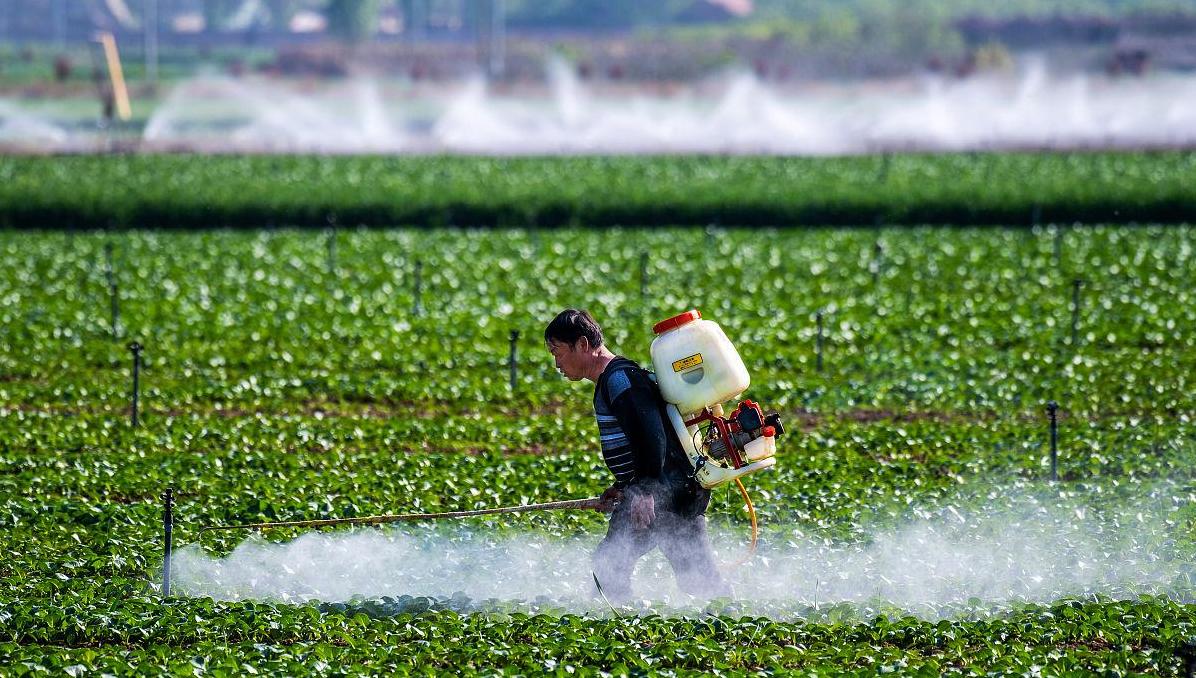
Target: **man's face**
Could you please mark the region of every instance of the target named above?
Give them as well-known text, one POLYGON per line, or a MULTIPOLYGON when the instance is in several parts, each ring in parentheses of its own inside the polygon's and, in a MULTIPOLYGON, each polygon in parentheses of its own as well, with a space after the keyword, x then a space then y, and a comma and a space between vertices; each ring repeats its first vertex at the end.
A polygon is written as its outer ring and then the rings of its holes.
POLYGON ((549 340, 547 344, 549 351, 553 355, 556 367, 562 375, 572 381, 577 381, 584 378, 583 362, 587 352, 582 350, 588 343, 584 337, 572 345, 554 340, 549 340))

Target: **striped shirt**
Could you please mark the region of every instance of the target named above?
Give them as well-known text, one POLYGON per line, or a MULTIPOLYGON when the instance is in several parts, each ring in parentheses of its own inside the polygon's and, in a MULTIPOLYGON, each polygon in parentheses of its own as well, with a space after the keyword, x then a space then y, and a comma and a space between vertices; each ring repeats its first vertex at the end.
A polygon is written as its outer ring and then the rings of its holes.
POLYGON ((612 403, 631 388, 631 382, 626 369, 636 364, 625 358, 617 357, 604 369, 604 375, 595 386, 594 407, 603 457, 608 468, 614 476, 617 485, 624 486, 636 480, 635 460, 629 439, 614 413, 612 403))
POLYGON ((664 402, 657 386, 648 372, 633 361, 617 356, 606 367, 595 385, 594 408, 604 462, 615 478, 615 486, 622 489, 651 492, 657 501, 657 508, 689 517, 704 512, 710 495, 689 477, 692 468, 667 418, 664 402))

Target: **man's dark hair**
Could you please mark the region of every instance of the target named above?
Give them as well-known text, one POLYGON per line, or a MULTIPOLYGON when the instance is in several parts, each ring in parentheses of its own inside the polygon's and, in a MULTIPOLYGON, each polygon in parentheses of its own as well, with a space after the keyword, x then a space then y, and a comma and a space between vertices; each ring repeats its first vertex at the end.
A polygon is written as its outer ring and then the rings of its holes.
POLYGON ((545 330, 544 337, 546 342, 554 341, 572 346, 582 337, 586 338, 591 348, 601 347, 604 341, 601 327, 587 311, 575 309, 566 309, 558 314, 549 324, 545 330))

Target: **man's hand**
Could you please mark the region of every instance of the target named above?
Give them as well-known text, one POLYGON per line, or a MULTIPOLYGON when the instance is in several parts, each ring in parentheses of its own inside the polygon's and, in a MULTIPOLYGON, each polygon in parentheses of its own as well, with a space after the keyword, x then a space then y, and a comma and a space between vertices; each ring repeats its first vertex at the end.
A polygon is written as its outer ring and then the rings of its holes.
POLYGON ((631 496, 630 513, 630 520, 633 528, 641 530, 646 529, 650 526, 655 517, 654 502, 653 495, 646 493, 639 493, 631 496))
POLYGON ((596 509, 604 513, 609 513, 613 511, 617 503, 621 501, 623 494, 622 490, 613 485, 604 491, 600 498, 596 509))

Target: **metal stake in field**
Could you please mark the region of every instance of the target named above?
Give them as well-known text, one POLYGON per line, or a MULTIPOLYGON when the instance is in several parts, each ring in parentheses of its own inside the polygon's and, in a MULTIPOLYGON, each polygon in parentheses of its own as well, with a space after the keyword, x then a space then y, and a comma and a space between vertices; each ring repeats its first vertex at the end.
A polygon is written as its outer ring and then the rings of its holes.
POLYGON ((137 427, 139 423, 138 412, 139 414, 139 375, 141 364, 141 352, 143 347, 137 342, 133 342, 129 344, 129 348, 133 355, 132 380, 132 392, 131 423, 132 427, 137 427))
POLYGON ((1057 441, 1058 437, 1057 428, 1057 416, 1058 404, 1052 400, 1047 403, 1047 408, 1049 420, 1051 480, 1055 483, 1058 479, 1057 468, 1057 441))
POLYGON ((117 283, 114 270, 113 257, 113 245, 110 243, 106 243, 104 248, 105 256, 105 273, 110 299, 110 329, 113 337, 119 337, 120 332, 119 296, 117 283))
POLYGON ((884 248, 882 242, 878 240, 874 243, 873 254, 873 258, 871 264, 872 281, 874 289, 878 287, 881 270, 883 263, 884 248))
POLYGON ((816 314, 816 370, 821 373, 823 369, 823 313, 820 309, 816 314))
POLYGON ((417 259, 415 262, 414 275, 414 300, 413 309, 414 315, 419 316, 423 314, 422 293, 422 274, 423 266, 422 261, 417 259))
POLYGON ((164 555, 162 597, 168 597, 170 593, 171 557, 172 553, 173 503, 173 488, 167 488, 163 496, 164 555))
POLYGON ((119 292, 116 282, 110 286, 110 300, 111 332, 114 338, 120 338, 120 322, 119 299, 119 292))
POLYGON ((1071 315, 1071 329, 1070 344, 1074 349, 1077 345, 1078 337, 1078 328, 1081 298, 1080 293, 1083 281, 1078 278, 1073 281, 1073 287, 1071 315))
POLYGON ((329 227, 326 232, 326 263, 327 271, 330 276, 335 276, 337 265, 336 251, 337 243, 336 218, 334 214, 328 216, 329 227))
POLYGON ((517 343, 519 336, 519 330, 511 330, 509 338, 510 345, 509 350, 509 380, 510 390, 513 391, 516 389, 517 381, 517 343))
POLYGON ((113 256, 114 248, 111 242, 106 242, 104 246, 105 266, 106 283, 110 287, 115 284, 113 256))

